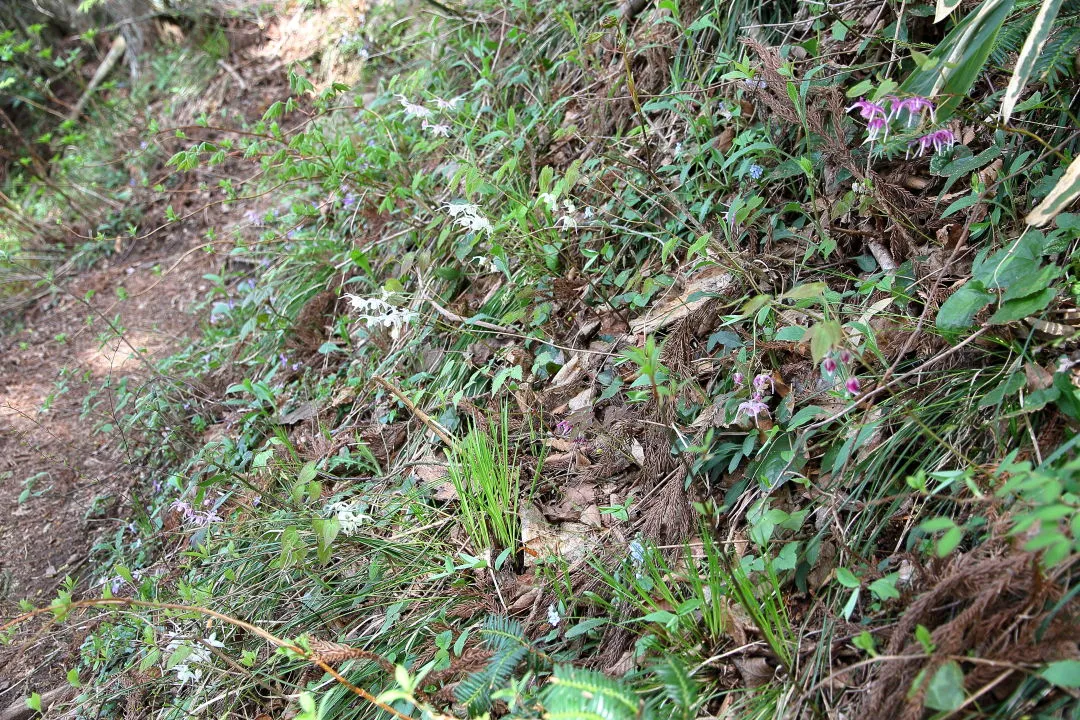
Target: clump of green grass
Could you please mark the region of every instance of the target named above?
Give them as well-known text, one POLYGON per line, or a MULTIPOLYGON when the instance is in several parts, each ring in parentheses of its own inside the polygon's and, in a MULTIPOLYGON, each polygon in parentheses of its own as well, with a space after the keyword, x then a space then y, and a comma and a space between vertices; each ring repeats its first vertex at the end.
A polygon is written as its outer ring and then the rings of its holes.
POLYGON ((516 553, 521 540, 521 525, 519 511, 519 502, 521 495, 521 469, 515 466, 515 458, 511 455, 508 411, 504 406, 501 413, 484 428, 478 427, 472 429, 454 450, 449 468, 449 475, 458 497, 462 523, 476 551, 509 550, 516 553))

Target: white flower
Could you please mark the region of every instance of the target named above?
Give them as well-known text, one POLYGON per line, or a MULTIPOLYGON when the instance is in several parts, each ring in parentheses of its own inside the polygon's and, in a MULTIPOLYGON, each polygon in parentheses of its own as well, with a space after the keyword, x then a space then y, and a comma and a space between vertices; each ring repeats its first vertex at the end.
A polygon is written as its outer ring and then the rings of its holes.
POLYGON ((391 338, 395 340, 400 338, 403 328, 409 325, 415 318, 415 314, 407 310, 393 306, 381 298, 365 298, 347 293, 342 296, 348 300, 353 309, 361 313, 358 317, 370 328, 383 328, 389 330, 391 338))
POLYGON ((178 682, 181 686, 190 681, 198 682, 202 676, 202 672, 197 668, 193 670, 188 664, 177 664, 172 668, 176 673, 178 682))
POLYGON ((487 272, 496 273, 499 271, 497 266, 491 258, 480 256, 474 256, 471 260, 487 272))
POLYGON ((436 97, 435 102, 438 109, 444 111, 451 111, 456 109, 461 103, 463 98, 459 96, 450 100, 446 100, 436 97))
POLYGON ((449 137, 450 131, 450 126, 446 124, 440 124, 430 123, 425 119, 422 124, 422 128, 429 131, 436 137, 449 137))
POLYGON ((460 215, 465 214, 478 214, 479 209, 477 205, 466 203, 448 203, 443 206, 446 211, 452 218, 456 218, 460 215))
POLYGON ((555 212, 557 205, 557 197, 550 193, 541 193, 538 197, 538 202, 544 203, 548 208, 550 212, 555 212))
POLYGON ((645 558, 645 549, 642 543, 637 538, 629 544, 629 555, 634 567, 639 568, 644 564, 645 558))
POLYGON ((550 604, 547 610, 548 622, 553 627, 557 627, 560 623, 562 618, 554 604, 550 604))
POLYGON ((577 228, 577 220, 571 215, 562 215, 556 222, 556 226, 568 231, 573 230, 577 228))
POLYGON ((422 119, 426 119, 433 116, 433 112, 427 108, 421 105, 409 102, 404 96, 399 94, 397 96, 401 105, 404 109, 407 117, 413 117, 422 119))
POLYGON ((490 236, 493 231, 493 227, 489 220, 478 215, 463 215, 455 220, 455 224, 465 228, 473 232, 486 232, 490 236))
POLYGON ((586 207, 583 212, 583 216, 585 220, 589 220, 593 219, 594 215, 594 210, 590 207, 586 207))
POLYGON ((334 513, 340 524, 341 532, 348 536, 356 534, 365 521, 371 520, 371 517, 362 512, 363 508, 361 504, 354 505, 346 502, 336 502, 329 507, 330 511, 334 513))
POLYGON ((477 205, 466 203, 449 203, 443 206, 448 214, 455 220, 455 224, 474 232, 484 232, 490 235, 494 229, 490 221, 481 215, 477 205))

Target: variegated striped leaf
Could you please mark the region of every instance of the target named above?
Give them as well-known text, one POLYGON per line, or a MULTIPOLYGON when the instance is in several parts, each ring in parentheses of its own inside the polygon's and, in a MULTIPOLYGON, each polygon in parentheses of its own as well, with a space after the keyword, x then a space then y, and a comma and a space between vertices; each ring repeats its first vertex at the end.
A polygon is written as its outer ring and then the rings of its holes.
POLYGON ((934 23, 938 23, 949 15, 961 4, 962 0, 937 0, 934 23))
POLYGON ((1026 224, 1040 227, 1045 226, 1058 214, 1063 211, 1074 201, 1080 197, 1080 157, 1076 157, 1068 167, 1051 192, 1045 197, 1041 203, 1030 212, 1026 218, 1026 224))
POLYGON ((1001 113, 1002 123, 1007 124, 1018 100, 1031 75, 1035 64, 1049 36, 1063 0, 1043 0, 1039 11, 1017 59, 1015 67, 1002 103, 1001 113))

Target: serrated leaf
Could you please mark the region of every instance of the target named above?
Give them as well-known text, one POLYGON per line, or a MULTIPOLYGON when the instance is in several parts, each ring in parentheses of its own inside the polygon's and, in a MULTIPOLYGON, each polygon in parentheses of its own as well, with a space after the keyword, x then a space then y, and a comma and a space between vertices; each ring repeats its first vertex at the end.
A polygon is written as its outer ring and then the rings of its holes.
POLYGON ((1017 59, 1014 70, 1002 102, 1001 119, 1002 124, 1007 124, 1018 100, 1031 75, 1037 61, 1049 36, 1055 19, 1063 0, 1043 0, 1038 13, 1017 59))

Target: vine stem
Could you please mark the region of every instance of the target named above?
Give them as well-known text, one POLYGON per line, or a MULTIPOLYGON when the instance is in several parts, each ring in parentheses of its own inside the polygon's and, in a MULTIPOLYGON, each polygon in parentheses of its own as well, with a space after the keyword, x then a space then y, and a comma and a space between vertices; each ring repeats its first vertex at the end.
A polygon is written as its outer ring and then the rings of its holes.
POLYGON ((298 654, 319 667, 352 692, 382 710, 401 720, 415 720, 410 716, 405 714, 380 701, 366 690, 353 684, 320 658, 317 653, 308 651, 257 626, 247 622, 204 607, 172 603, 165 603, 137 600, 130 598, 104 598, 98 599, 75 601, 61 605, 38 608, 18 616, 0 626, 0 634, 43 614, 62 610, 69 611, 74 609, 98 607, 136 607, 165 610, 174 610, 198 613, 237 627, 257 636, 276 646, 298 654))

